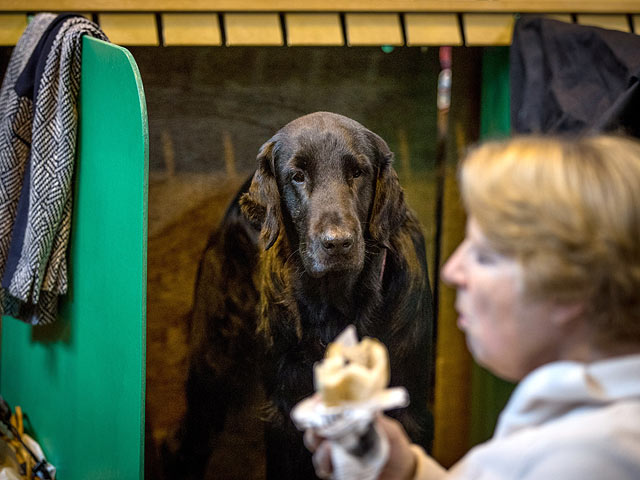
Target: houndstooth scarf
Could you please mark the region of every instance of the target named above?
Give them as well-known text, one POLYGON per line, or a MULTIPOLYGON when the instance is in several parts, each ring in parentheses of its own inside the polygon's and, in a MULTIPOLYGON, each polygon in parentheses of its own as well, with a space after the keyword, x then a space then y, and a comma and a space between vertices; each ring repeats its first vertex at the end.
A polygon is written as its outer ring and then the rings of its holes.
POLYGON ((66 293, 68 283, 66 257, 70 231, 72 208, 72 179, 74 168, 78 114, 77 101, 80 81, 82 36, 86 34, 104 40, 108 40, 98 26, 81 16, 59 17, 60 23, 53 28, 57 17, 52 14, 38 14, 31 21, 14 49, 0 92, 0 274, 2 281, 0 292, 0 312, 34 324, 50 323, 56 319, 58 296, 66 293), (26 66, 35 60, 44 63, 35 99, 17 93, 16 84, 26 66), (47 34, 51 35, 43 52, 38 52, 37 44, 46 40, 47 34), (30 57, 39 54, 47 56, 39 59, 30 57))

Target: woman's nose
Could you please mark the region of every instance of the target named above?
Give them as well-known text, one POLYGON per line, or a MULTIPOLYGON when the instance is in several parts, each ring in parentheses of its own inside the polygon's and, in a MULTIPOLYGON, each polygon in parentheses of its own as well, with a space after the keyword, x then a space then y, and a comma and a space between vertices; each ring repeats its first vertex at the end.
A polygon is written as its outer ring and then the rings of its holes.
POLYGON ((459 287, 463 285, 464 281, 464 268, 463 264, 464 242, 456 248, 456 249, 446 262, 442 270, 441 275, 443 282, 452 287, 459 287))

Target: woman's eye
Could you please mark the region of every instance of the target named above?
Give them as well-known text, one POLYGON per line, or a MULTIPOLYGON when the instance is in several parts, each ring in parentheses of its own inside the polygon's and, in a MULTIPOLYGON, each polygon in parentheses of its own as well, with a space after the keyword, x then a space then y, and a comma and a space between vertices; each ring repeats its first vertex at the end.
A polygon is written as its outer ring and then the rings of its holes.
POLYGON ((478 264, 488 265, 494 262, 495 260, 494 256, 490 253, 489 253, 482 251, 476 251, 475 254, 475 258, 478 264))
POLYGON ((482 254, 478 254, 476 257, 477 262, 481 264, 488 264, 491 262, 491 258, 487 255, 482 254))
POLYGON ((303 172, 299 171, 292 176, 292 180, 297 183, 303 183, 305 180, 305 176, 303 172))

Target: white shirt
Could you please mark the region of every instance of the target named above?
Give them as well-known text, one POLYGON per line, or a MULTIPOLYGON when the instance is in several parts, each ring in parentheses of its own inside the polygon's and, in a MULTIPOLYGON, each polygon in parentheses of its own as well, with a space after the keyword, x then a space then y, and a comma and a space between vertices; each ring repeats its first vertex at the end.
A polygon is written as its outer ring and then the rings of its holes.
POLYGON ((534 370, 518 385, 500 416, 493 438, 474 448, 448 471, 444 469, 417 447, 413 446, 418 462, 415 480, 447 479, 484 480, 640 480, 640 355, 630 355, 588 364, 573 362, 554 362, 534 370))

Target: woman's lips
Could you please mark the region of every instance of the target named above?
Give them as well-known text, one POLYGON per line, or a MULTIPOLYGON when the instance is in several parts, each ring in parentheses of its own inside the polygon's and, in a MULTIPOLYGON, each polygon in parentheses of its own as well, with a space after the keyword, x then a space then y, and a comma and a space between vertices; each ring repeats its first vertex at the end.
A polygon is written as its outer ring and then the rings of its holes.
POLYGON ((457 323, 457 327, 461 330, 465 330, 468 325, 468 323, 467 319, 463 314, 459 312, 458 315, 457 323))

